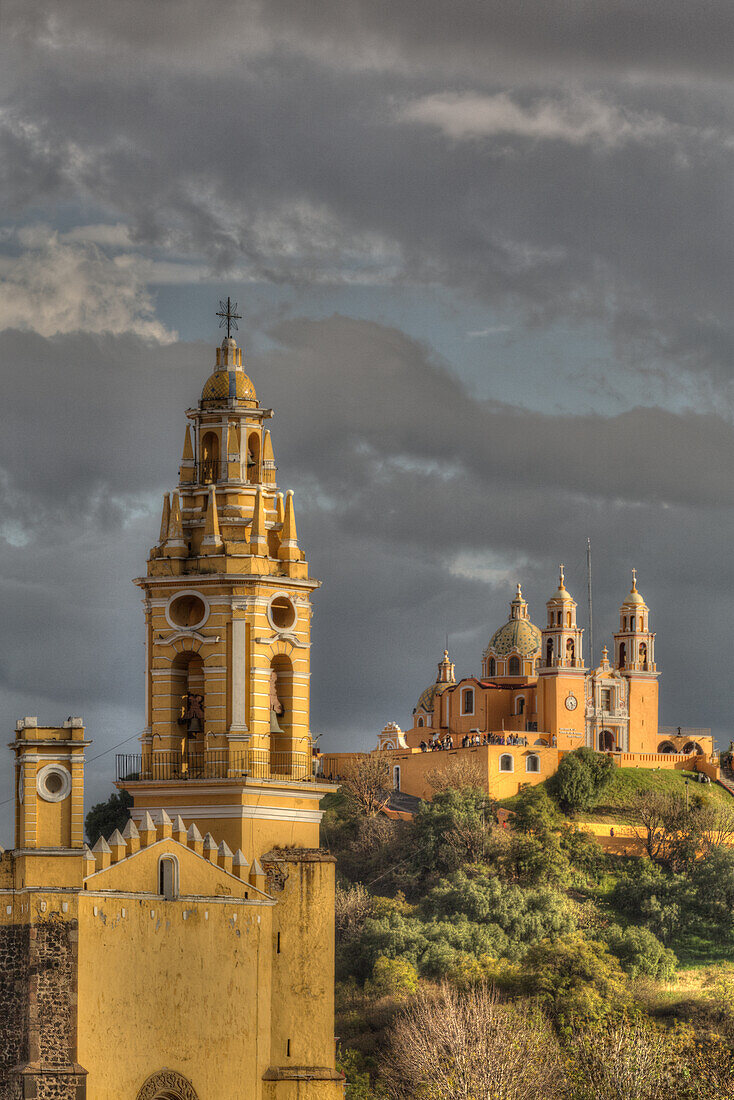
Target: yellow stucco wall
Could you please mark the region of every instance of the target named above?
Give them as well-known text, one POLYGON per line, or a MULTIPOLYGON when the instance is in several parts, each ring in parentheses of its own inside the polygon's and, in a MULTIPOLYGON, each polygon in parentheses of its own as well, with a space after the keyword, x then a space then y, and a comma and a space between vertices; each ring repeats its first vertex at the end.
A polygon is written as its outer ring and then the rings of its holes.
POLYGON ((147 1076, 165 1066, 188 1077, 203 1100, 229 1096, 252 1098, 259 1096, 259 1081, 269 1062, 271 907, 242 901, 165 902, 162 898, 81 897, 79 908, 78 1059, 89 1072, 89 1096, 95 1100, 133 1100, 147 1076))
MULTIPOLYGON (((283 888, 272 888, 277 903, 273 913, 272 1032, 272 1067, 286 1069, 298 1066, 333 1067, 334 955, 333 899, 335 866, 332 857, 294 851, 274 860, 283 888)), ((265 866, 269 868, 271 856, 265 856, 265 866)))

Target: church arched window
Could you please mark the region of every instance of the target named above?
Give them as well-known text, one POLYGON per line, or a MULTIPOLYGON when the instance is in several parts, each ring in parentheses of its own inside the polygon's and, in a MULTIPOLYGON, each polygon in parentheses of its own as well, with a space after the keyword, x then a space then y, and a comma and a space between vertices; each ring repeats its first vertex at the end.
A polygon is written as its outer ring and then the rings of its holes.
POLYGON ((519 696, 516 700, 516 714, 521 716, 524 712, 525 708, 525 696, 519 696))
POLYGON ((568 661, 573 661, 575 657, 575 646, 573 640, 569 638, 566 644, 566 656, 568 661))
POLYGON ((553 662, 553 654, 554 650, 553 645, 553 638, 548 638, 546 646, 546 662, 547 666, 552 666, 553 662))
POLYGON ((572 615, 571 611, 567 611, 567 626, 571 628, 572 622, 572 615))
POLYGON ((517 656, 511 656, 509 662, 509 676, 513 677, 521 675, 520 661, 517 656))
POLYGON ((511 754, 504 754, 500 756, 499 767, 500 772, 514 772, 514 762, 511 754))
POLYGON ((540 761, 538 756, 534 754, 529 754, 526 758, 526 772, 536 773, 540 771, 540 761))
POLYGON ((417 724, 419 728, 420 728, 424 727, 424 720, 421 716, 418 720, 417 724))
POLYGON ((623 641, 619 647, 619 667, 623 667, 626 663, 626 645, 623 641))
POLYGON ((178 863, 174 856, 164 856, 160 858, 158 865, 158 877, 159 881, 158 892, 167 900, 174 900, 178 895, 178 863))
POLYGON ((643 667, 643 669, 647 669, 647 647, 646 643, 642 642, 639 647, 639 660, 643 667))
POLYGON ((494 657, 491 657, 488 663, 488 673, 489 677, 496 677, 496 661, 494 657))

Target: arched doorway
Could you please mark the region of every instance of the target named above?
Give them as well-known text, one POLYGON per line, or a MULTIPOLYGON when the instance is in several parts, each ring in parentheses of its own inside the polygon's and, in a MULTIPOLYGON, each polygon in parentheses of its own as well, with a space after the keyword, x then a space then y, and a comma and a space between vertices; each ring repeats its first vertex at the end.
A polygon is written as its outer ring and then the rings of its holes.
POLYGON ((614 751, 616 747, 616 743, 615 738, 612 732, 608 730, 602 730, 599 735, 599 747, 600 751, 605 752, 614 751))
POLYGON ((691 741, 686 744, 683 749, 683 753, 687 755, 702 755, 703 751, 702 747, 696 741, 691 741))
POLYGON ((147 1079, 138 1094, 137 1100, 199 1100, 198 1095, 190 1082, 178 1072, 164 1069, 154 1074, 147 1079))
POLYGON ((672 742, 668 741, 662 741, 658 747, 658 753, 662 753, 666 754, 675 753, 675 747, 672 742))

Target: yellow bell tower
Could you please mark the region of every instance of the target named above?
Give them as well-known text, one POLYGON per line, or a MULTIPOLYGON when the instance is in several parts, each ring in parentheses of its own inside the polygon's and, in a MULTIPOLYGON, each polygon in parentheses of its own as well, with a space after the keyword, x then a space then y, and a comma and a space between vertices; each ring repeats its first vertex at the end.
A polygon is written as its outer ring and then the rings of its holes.
POLYGON ((318 847, 318 800, 328 788, 314 784, 309 709, 311 592, 321 583, 309 577, 308 565, 298 543, 293 492, 279 492, 270 431, 264 426, 274 412, 261 406, 229 328, 234 315, 227 304, 228 335, 216 350, 216 361, 196 406, 188 410, 178 489, 164 496, 160 536, 149 556, 146 575, 135 580, 143 592, 146 629, 146 728, 142 737, 142 756, 118 759, 118 782, 133 794, 136 809, 161 807, 210 828, 233 848, 257 854, 256 827, 242 824, 259 816, 242 808, 256 782, 285 783, 293 796, 295 784, 305 785, 298 807, 282 805, 269 830, 283 842, 318 847), (274 826, 275 819, 303 826, 300 830, 274 826), (219 804, 234 797, 235 805, 219 804))
POLYGON ((629 751, 642 752, 653 752, 657 751, 658 733, 659 675, 655 661, 655 634, 649 630, 649 609, 636 584, 636 570, 632 569, 633 582, 631 590, 620 608, 620 630, 614 635, 615 649, 615 664, 621 674, 627 679, 629 687, 629 751))
POLYGON ((576 619, 577 604, 565 586, 564 568, 561 564, 558 589, 547 603, 547 626, 542 630, 541 650, 538 674, 538 728, 550 734, 558 748, 573 749, 585 743, 585 670, 582 652, 582 629, 578 627, 576 619))

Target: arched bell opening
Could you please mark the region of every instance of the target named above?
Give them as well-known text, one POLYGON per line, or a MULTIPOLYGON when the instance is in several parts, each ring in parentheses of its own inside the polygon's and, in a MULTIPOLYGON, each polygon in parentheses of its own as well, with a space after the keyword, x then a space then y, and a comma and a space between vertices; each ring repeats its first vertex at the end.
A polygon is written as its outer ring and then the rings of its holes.
POLYGON ((277 774, 290 774, 293 762, 293 668, 290 659, 284 655, 273 657, 270 670, 270 732, 269 743, 271 772, 277 774))
POLYGON ((220 461, 220 453, 219 438, 216 432, 208 431, 202 436, 200 455, 201 482, 205 483, 219 481, 220 461))
POLYGON ((259 434, 253 432, 249 436, 248 440, 247 459, 247 481, 254 484, 259 484, 261 480, 260 467, 261 469, 260 455, 261 451, 259 434))
POLYGON ((172 664, 171 675, 172 709, 175 710, 183 760, 191 764, 194 757, 203 757, 205 742, 205 680, 203 660, 198 653, 188 651, 177 654, 172 664))

